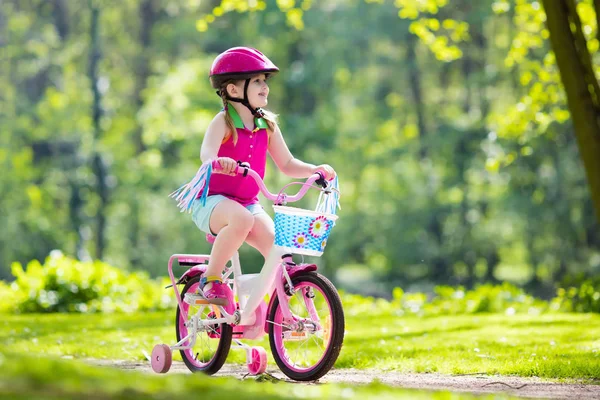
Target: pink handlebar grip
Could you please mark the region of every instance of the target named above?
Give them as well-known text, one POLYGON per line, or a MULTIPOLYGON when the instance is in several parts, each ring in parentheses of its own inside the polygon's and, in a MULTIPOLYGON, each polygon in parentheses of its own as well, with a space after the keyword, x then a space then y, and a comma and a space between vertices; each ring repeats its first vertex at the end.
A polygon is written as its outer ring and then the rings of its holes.
MULTIPOLYGON (((271 201, 278 201, 279 196, 270 192, 266 187, 261 177, 254 170, 245 167, 237 166, 235 170, 235 174, 243 174, 245 173, 250 176, 255 180, 264 196, 271 201)), ((318 171, 307 179, 306 183, 301 183, 303 186, 297 194, 286 198, 286 202, 295 202, 301 199, 316 180, 323 179, 325 175, 322 171, 318 171)), ((211 164, 214 171, 217 173, 222 169, 219 162, 217 160, 213 160, 211 164)))
MULTIPOLYGON (((219 164, 218 160, 213 160, 211 164, 214 171, 218 173, 222 170, 220 163, 219 164)), ((234 172, 238 174, 242 173, 244 172, 244 168, 238 165, 235 170, 234 172)))

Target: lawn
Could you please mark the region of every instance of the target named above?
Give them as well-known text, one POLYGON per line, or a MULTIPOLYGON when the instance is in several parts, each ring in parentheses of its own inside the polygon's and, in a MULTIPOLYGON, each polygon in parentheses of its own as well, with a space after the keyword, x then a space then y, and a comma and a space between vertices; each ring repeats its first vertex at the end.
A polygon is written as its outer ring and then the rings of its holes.
POLYGON ((303 385, 290 383, 247 380, 223 377, 210 377, 200 374, 193 375, 183 374, 152 375, 138 372, 91 366, 77 360, 58 360, 51 358, 5 353, 0 349, 0 399, 36 399, 49 400, 88 399, 114 400, 160 399, 171 400, 195 398, 208 399, 212 398, 241 400, 300 399, 312 398, 319 399, 364 399, 368 398, 389 399, 483 400, 518 399, 504 394, 492 394, 479 396, 439 391, 431 392, 390 387, 376 382, 366 385, 353 386, 332 384, 316 385, 303 385))
MULTIPOLYGON (((301 385, 250 379, 242 381, 232 377, 209 378, 203 375, 169 374, 160 376, 88 365, 84 359, 143 360, 156 343, 175 344, 174 310, 148 313, 32 314, 0 314, 0 398, 32 398, 49 399, 84 398, 113 399, 160 398, 177 399, 199 393, 253 400, 259 393, 262 398, 377 398, 435 399, 512 398, 507 395, 499 394, 481 397, 460 393, 416 391, 390 387, 377 383, 355 386, 326 384, 318 385, 301 385)), ((600 384, 600 314, 542 312, 532 306, 531 312, 501 313, 464 313, 456 315, 442 315, 425 312, 421 316, 413 315, 391 302, 355 296, 343 296, 346 315, 346 332, 344 346, 335 367, 418 373, 507 375, 527 377, 533 376, 555 381, 600 384)), ((245 357, 243 352, 231 351, 228 363, 243 364, 245 357)), ((270 367, 274 365, 266 336, 261 340, 250 344, 263 346, 268 350, 270 367)), ((181 359, 176 351, 174 359, 181 359)))
MULTIPOLYGON (((348 315, 344 346, 335 368, 370 368, 408 372, 437 372, 447 374, 477 373, 575 379, 600 380, 600 314, 545 314, 537 316, 520 315, 506 316, 497 314, 424 317, 408 316, 401 317, 388 315, 365 320, 365 316, 361 313, 355 316, 348 315)), ((128 360, 144 360, 144 351, 150 353, 155 343, 174 344, 174 312, 161 312, 144 314, 57 314, 3 315, 0 325, 0 346, 13 352, 82 358, 98 358, 128 360)), ((231 351, 228 362, 243 363, 243 352, 231 351)), ((255 343, 269 349, 267 336, 255 343)))
MULTIPOLYGON (((362 312, 347 314, 346 335, 342 351, 335 368, 369 368, 407 372, 436 372, 446 374, 459 374, 476 373, 525 376, 593 382, 600 381, 600 314, 584 314, 551 313, 532 316, 520 314, 509 316, 499 314, 419 317, 415 316, 398 316, 391 313, 381 313, 370 319, 362 312)), ((174 344, 174 312, 157 312, 144 314, 49 314, 3 315, 0 325, 0 347, 15 353, 80 358, 143 360, 145 352, 150 353, 155 343, 174 344)), ((231 351, 228 362, 243 364, 243 352, 231 351)), ((266 335, 262 340, 255 343, 269 349, 266 335)))

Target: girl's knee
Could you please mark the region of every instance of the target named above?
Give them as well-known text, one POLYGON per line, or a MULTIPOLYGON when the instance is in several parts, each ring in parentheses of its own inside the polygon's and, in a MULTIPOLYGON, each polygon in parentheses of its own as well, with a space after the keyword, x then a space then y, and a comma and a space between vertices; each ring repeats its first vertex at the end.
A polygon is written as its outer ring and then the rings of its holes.
POLYGON ((265 250, 269 250, 266 248, 273 245, 275 237, 275 233, 274 226, 272 222, 265 221, 264 219, 259 217, 254 217, 254 225, 252 231, 256 239, 256 240, 260 242, 260 246, 265 248, 265 250))
POLYGON ((230 222, 229 220, 229 225, 239 230, 243 231, 250 232, 254 224, 254 217, 247 209, 242 209, 231 215, 230 222))
POLYGON ((274 224, 270 219, 266 219, 260 214, 253 216, 254 221, 252 231, 258 232, 261 236, 274 239, 275 231, 274 224))

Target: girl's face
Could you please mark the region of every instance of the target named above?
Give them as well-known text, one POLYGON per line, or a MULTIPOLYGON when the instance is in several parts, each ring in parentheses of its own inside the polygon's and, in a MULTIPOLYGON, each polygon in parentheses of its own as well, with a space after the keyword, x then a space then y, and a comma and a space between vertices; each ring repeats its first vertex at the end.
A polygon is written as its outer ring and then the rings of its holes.
MULTIPOLYGON (((248 101, 253 108, 265 107, 268 103, 269 88, 267 83, 265 74, 260 74, 252 77, 250 80, 247 91, 248 101)), ((233 87, 229 86, 231 97, 243 98, 245 81, 239 81, 233 87)))

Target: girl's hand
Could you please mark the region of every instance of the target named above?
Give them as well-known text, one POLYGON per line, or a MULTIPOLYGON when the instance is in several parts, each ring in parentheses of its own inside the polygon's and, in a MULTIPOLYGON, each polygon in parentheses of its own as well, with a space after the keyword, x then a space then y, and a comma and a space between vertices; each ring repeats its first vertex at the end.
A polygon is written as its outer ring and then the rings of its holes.
POLYGON ((227 157, 220 157, 216 159, 219 163, 221 167, 221 170, 217 172, 220 173, 228 175, 235 175, 235 171, 237 166, 237 162, 231 158, 227 157))
POLYGON ((323 164, 316 167, 314 172, 320 171, 324 173, 325 175, 325 180, 329 181, 335 178, 336 174, 335 170, 329 165, 327 164, 323 164))

